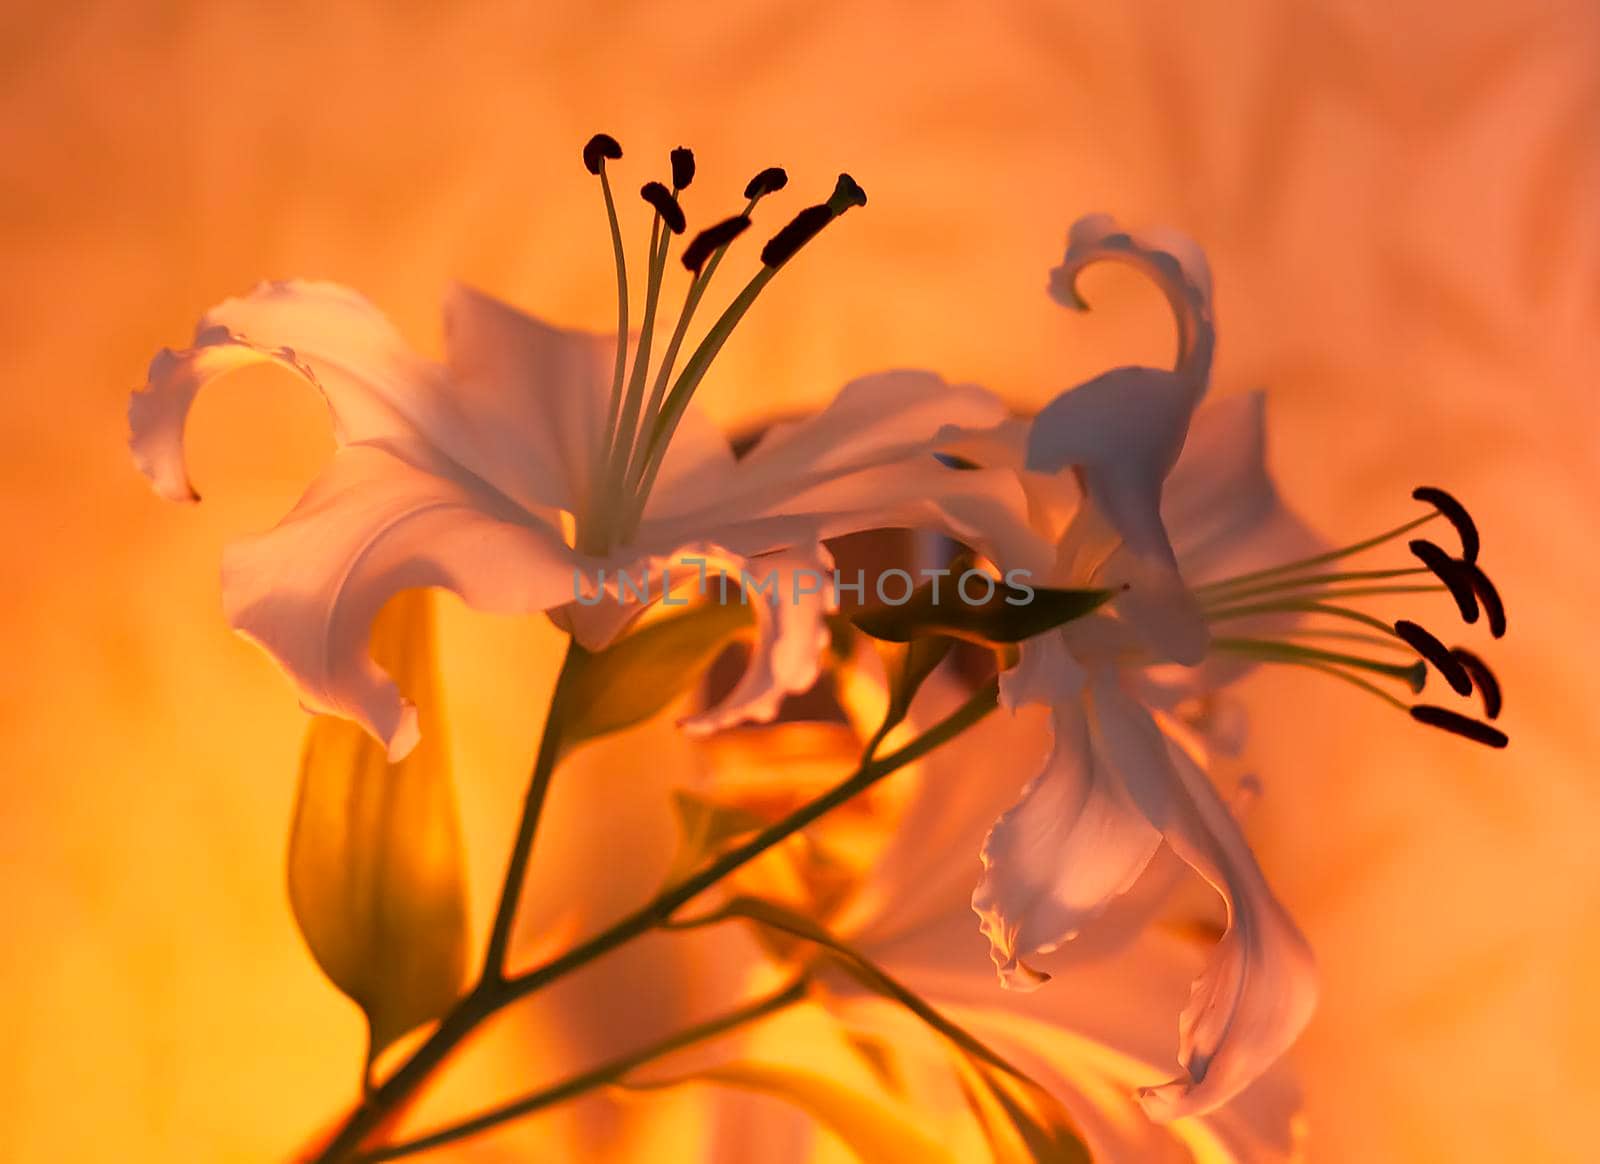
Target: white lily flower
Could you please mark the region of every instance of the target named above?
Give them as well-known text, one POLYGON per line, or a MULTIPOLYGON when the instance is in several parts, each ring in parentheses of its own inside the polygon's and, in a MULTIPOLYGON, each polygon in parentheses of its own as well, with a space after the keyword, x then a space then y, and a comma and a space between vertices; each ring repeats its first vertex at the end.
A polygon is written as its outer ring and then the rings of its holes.
MULTIPOLYGON (((984 873, 971 900, 1004 985, 1031 990, 1048 978, 1026 961, 1063 945, 1132 886, 1164 843, 1222 895, 1229 921, 1180 1018, 1180 1077, 1140 1093, 1150 1115, 1167 1120, 1213 1109, 1249 1085, 1294 1042, 1311 1015, 1317 990, 1310 949, 1268 884, 1236 819, 1205 773, 1208 745, 1236 746, 1204 712, 1220 688, 1262 661, 1314 667, 1406 707, 1361 675, 1401 681, 1421 690, 1424 657, 1440 666, 1461 695, 1481 686, 1490 717, 1498 713, 1499 691, 1486 667, 1471 652, 1451 651, 1411 622, 1390 624, 1327 599, 1440 588, 1388 585, 1388 578, 1432 572, 1448 585, 1469 622, 1481 597, 1494 628, 1500 600, 1476 563, 1477 537, 1459 504, 1437 489, 1416 492, 1439 511, 1344 549, 1315 554, 1316 540, 1282 505, 1266 467, 1262 396, 1236 397, 1201 409, 1214 341, 1209 274, 1198 250, 1185 240, 1130 235, 1098 215, 1077 223, 1051 289, 1062 302, 1081 307, 1074 281, 1084 265, 1109 258, 1146 270, 1164 291, 1178 321, 1179 353, 1175 369, 1120 368, 1063 394, 1041 411, 1022 437, 1015 424, 988 434, 952 434, 952 447, 980 463, 1015 463, 1024 442, 1026 471, 1034 531, 1057 549, 1051 585, 1104 587, 1116 592, 1106 609, 1021 644, 1018 664, 1000 678, 1003 703, 1046 705, 1055 730, 1045 766, 991 830, 982 848, 984 873), (1412 542, 1422 568, 1320 574, 1316 568, 1390 540, 1442 513, 1461 529, 1465 552, 1459 561, 1430 543, 1412 542), (1291 641, 1303 636, 1351 639, 1407 652, 1404 661, 1335 652, 1291 641), (1296 628, 1306 614, 1339 619, 1344 629, 1296 628), (1338 591, 1329 587, 1365 578, 1386 580, 1382 586, 1338 591)), ((1442 708, 1416 707, 1414 718, 1492 745, 1505 743, 1499 731, 1442 708)), ((1004 567, 1008 546, 996 542, 982 548, 1004 567)))
POLYGON ((655 206, 644 322, 628 373, 628 298, 623 251, 605 162, 622 155, 614 140, 599 134, 583 154, 603 188, 618 267, 618 340, 548 326, 475 290, 456 288, 445 303, 446 356, 442 364, 418 356, 374 306, 354 291, 328 283, 270 282, 205 314, 188 349, 160 352, 130 406, 133 455, 163 497, 197 501, 184 465, 183 423, 199 389, 233 369, 262 361, 282 365, 320 389, 332 415, 339 448, 280 525, 228 547, 223 564, 223 599, 229 623, 265 648, 288 671, 308 707, 355 719, 401 758, 417 743, 416 714, 366 651, 370 623, 396 592, 421 585, 448 588, 477 610, 500 613, 555 611, 585 646, 600 646, 647 602, 662 598, 664 576, 743 570, 766 588, 754 602, 760 647, 738 692, 697 726, 703 729, 773 716, 782 697, 814 682, 824 614, 836 604, 823 538, 881 525, 926 524, 966 532, 964 514, 1017 503, 1011 474, 955 474, 932 459, 930 441, 941 424, 996 425, 1004 408, 988 393, 914 372, 871 377, 849 384, 826 411, 772 436, 738 463, 724 438, 690 401, 712 359, 766 283, 816 233, 866 195, 845 175, 827 203, 805 209, 762 249, 762 266, 672 378, 680 346, 708 282, 757 203, 787 182, 782 170, 766 170, 749 185, 745 211, 702 232, 682 253, 693 282, 648 396, 652 331, 671 236, 685 226, 677 195, 693 175, 692 155, 673 152, 674 189, 650 182, 641 194, 655 206))
MULTIPOLYGON (((1026 961, 1057 949, 1134 885, 1164 842, 1224 897, 1229 921, 1179 1021, 1181 1077, 1139 1093, 1148 1113, 1164 1120, 1214 1109, 1250 1084, 1294 1042, 1314 1008, 1315 976, 1309 948, 1268 885, 1237 822, 1204 771, 1197 741, 1144 705, 1154 689, 1145 674, 1157 664, 1199 665, 1206 660, 1210 632, 1191 586, 1206 571, 1232 572, 1258 562, 1264 535, 1278 548, 1299 529, 1283 512, 1265 467, 1261 398, 1241 398, 1208 410, 1192 438, 1189 423, 1206 391, 1215 339, 1209 272, 1203 257, 1186 239, 1134 237, 1101 215, 1073 226, 1064 262, 1052 276, 1051 293, 1067 306, 1085 307, 1075 287, 1079 271, 1098 260, 1124 261, 1146 272, 1165 293, 1178 324, 1179 350, 1174 369, 1120 367, 1063 394, 1038 413, 1026 435, 1026 469, 1058 475, 1031 479, 1036 529, 1058 547, 1053 585, 1100 585, 1118 591, 1110 609, 1022 643, 1018 665, 1002 676, 1002 700, 1013 708, 1034 702, 1048 706, 1054 739, 1043 769, 994 825, 982 846, 983 875, 971 900, 1004 986, 1031 991, 1050 977, 1026 961), (1162 503, 1169 473, 1174 476, 1171 506, 1162 503)), ((1205 695, 1191 680, 1186 694, 1205 695)))

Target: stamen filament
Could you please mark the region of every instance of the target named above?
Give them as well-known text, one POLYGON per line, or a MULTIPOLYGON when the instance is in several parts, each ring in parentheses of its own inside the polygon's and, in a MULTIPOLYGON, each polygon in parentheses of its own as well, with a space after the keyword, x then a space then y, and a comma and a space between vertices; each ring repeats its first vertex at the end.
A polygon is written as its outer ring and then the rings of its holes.
POLYGON ((1305 600, 1288 600, 1206 610, 1206 619, 1212 623, 1264 614, 1289 613, 1323 614, 1361 623, 1392 638, 1397 638, 1390 625, 1375 617, 1362 612, 1324 602, 1305 600))
POLYGON ((1315 661, 1367 671, 1404 682, 1415 692, 1420 692, 1424 684, 1426 672, 1425 664, 1419 659, 1407 664, 1391 663, 1355 655, 1260 638, 1219 638, 1212 641, 1214 649, 1266 661, 1315 661))
POLYGON ((1405 523, 1386 532, 1342 548, 1222 580, 1211 585, 1218 588, 1240 585, 1343 559, 1360 553, 1401 536, 1441 516, 1437 510, 1405 523))
POLYGON ((723 345, 764 288, 776 273, 777 268, 762 266, 704 336, 666 397, 652 433, 640 437, 648 440, 640 483, 621 531, 623 537, 631 536, 643 511, 645 502, 664 461, 664 453, 693 393, 723 345))
POLYGON ((1195 587, 1195 592, 1204 602, 1225 597, 1228 601, 1276 591, 1351 581, 1378 580, 1427 574, 1431 572, 1425 567, 1409 567, 1392 569, 1337 572, 1301 575, 1279 581, 1269 581, 1258 584, 1243 585, 1231 579, 1195 587))
POLYGON ((1401 711, 1409 714, 1411 710, 1410 706, 1375 684, 1335 666, 1310 660, 1294 660, 1286 659, 1281 661, 1283 665, 1304 667, 1333 676, 1357 687, 1375 696, 1401 711))
MULTIPOLYGON (((628 493, 636 492, 644 475, 653 444, 652 439, 672 372, 692 318, 713 276, 730 246, 731 241, 717 248, 712 254, 703 270, 695 273, 659 368, 639 426, 639 434, 625 480, 628 493)), ((750 198, 742 214, 747 218, 763 195, 759 194, 750 198)))
POLYGON ((579 516, 579 540, 589 552, 600 552, 606 547, 595 545, 595 539, 603 533, 595 527, 599 516, 595 509, 603 505, 603 496, 613 433, 621 406, 627 354, 629 303, 625 255, 615 203, 603 160, 596 167, 601 184, 612 238, 617 276, 618 320, 617 343, 612 388, 606 416, 606 424, 598 435, 590 487, 590 512, 579 516))
MULTIPOLYGON (((1339 599, 1421 593, 1444 593, 1447 588, 1441 585, 1418 585, 1416 586, 1360 587, 1338 590, 1313 590, 1304 596, 1309 599, 1339 599)), ((1226 595, 1217 601, 1226 608, 1245 595, 1226 595)), ((1262 597, 1278 591, 1260 591, 1262 597)))
POLYGON ((1357 631, 1347 631, 1334 628, 1302 627, 1297 626, 1275 631, 1276 636, 1283 639, 1302 638, 1324 638, 1357 643, 1396 650, 1401 650, 1410 653, 1409 648, 1392 636, 1384 637, 1357 631))
POLYGON ((604 508, 607 513, 619 513, 627 467, 635 442, 635 429, 638 424, 657 310, 671 236, 659 210, 654 215, 651 232, 646 299, 640 337, 623 405, 615 426, 612 443, 608 453, 604 508))

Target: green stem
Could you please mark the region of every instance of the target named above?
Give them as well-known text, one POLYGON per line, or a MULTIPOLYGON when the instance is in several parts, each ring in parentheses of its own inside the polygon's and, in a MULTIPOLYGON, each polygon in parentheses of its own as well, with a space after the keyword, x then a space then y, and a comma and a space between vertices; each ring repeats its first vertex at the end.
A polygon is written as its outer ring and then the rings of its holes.
POLYGON ((490 935, 480 978, 482 983, 498 983, 504 981, 505 961, 538 826, 553 775, 562 751, 561 733, 564 699, 583 653, 575 644, 570 643, 557 679, 532 772, 490 935))
MULTIPOLYGON (((381 1085, 363 1098, 313 1164, 340 1164, 351 1159, 392 1110, 413 1092, 483 1021, 505 1007, 670 920, 679 908, 752 860, 899 769, 919 759, 983 719, 996 707, 998 680, 991 680, 951 715, 890 755, 877 759, 865 758, 850 777, 732 850, 587 941, 515 978, 485 977, 443 1020, 423 1044, 381 1085)), ((522 847, 530 849, 539 800, 530 786, 529 803, 513 858, 522 847)), ((521 884, 514 888, 510 868, 500 907, 504 911, 509 900, 513 915, 521 884)), ((562 693, 559 679, 545 738, 551 740, 562 693)), ((549 755, 551 770, 560 753, 558 732, 549 751, 542 743, 539 756, 549 755)))
POLYGON ((711 1039, 782 1010, 804 999, 808 982, 803 976, 782 990, 664 1038, 640 1050, 612 1060, 563 1081, 416 1138, 359 1155, 358 1164, 375 1164, 432 1150, 568 1100, 600 1086, 617 1082, 623 1075, 668 1054, 711 1039))

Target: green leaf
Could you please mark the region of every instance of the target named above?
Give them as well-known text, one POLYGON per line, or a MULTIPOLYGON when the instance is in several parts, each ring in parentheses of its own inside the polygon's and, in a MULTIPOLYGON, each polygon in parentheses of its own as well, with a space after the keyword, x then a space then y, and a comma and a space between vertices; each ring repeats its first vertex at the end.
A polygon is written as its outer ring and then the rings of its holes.
POLYGON ((390 765, 381 744, 348 720, 321 716, 313 721, 304 748, 288 855, 288 888, 294 916, 315 960, 335 985, 364 1011, 369 1029, 367 1072, 378 1054, 408 1031, 440 1017, 461 995, 465 983, 467 948, 465 880, 462 842, 439 712, 427 592, 411 590, 391 601, 373 623, 372 653, 418 706, 422 740, 405 760, 390 765))
POLYGON ((908 642, 924 635, 943 635, 988 645, 1016 643, 1093 612, 1114 595, 1113 590, 1022 588, 996 581, 994 592, 981 602, 965 602, 952 582, 946 579, 940 583, 937 602, 933 583, 917 588, 904 604, 868 607, 850 617, 855 626, 872 637, 893 642, 908 642))
POLYGON ((710 1082, 773 1096, 799 1107, 840 1138, 864 1164, 904 1164, 907 1160, 935 1164, 956 1164, 948 1149, 895 1108, 825 1076, 775 1064, 740 1062, 709 1068, 671 1081, 675 1083, 710 1082))
MULTIPOLYGON (((702 921, 707 922, 731 917, 751 920, 761 926, 802 938, 823 948, 838 967, 870 991, 899 1004, 945 1038, 964 1056, 993 1100, 1032 1154, 1024 1158, 1056 1164, 1088 1164, 1090 1157, 1061 1103, 1038 1083, 877 966, 872 961, 808 917, 759 898, 736 897, 702 921)), ((974 1102, 973 1111, 986 1123, 986 1112, 974 1102)))
POLYGON ((571 649, 578 654, 557 697, 564 717, 562 739, 566 749, 593 738, 627 729, 654 716, 687 691, 729 642, 753 626, 752 610, 742 603, 702 603, 656 620, 596 653, 583 652, 575 642, 571 649))

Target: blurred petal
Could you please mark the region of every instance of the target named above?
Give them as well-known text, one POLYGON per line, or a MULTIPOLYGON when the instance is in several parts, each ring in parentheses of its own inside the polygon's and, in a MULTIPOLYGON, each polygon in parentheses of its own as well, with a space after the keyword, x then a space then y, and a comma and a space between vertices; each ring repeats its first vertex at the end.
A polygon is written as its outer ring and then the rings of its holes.
POLYGON ((1180 1022, 1179 1059, 1187 1077, 1142 1091, 1141 1098, 1153 1118, 1170 1119, 1212 1109, 1245 1088, 1289 1048, 1308 1020, 1315 1000, 1315 974, 1309 949, 1288 915, 1272 895, 1237 822, 1204 773, 1184 751, 1168 740, 1149 713, 1108 677, 1097 677, 1092 686, 1092 733, 1097 747, 1118 758, 1117 766, 1132 795, 1175 852, 1213 886, 1228 904, 1229 924, 1194 989, 1180 1022))
POLYGON ((839 606, 833 583, 834 559, 820 543, 814 543, 752 560, 734 559, 723 564, 730 578, 747 582, 742 598, 755 612, 756 638, 747 667, 730 692, 714 706, 683 721, 683 727, 700 736, 743 722, 771 722, 776 716, 785 697, 809 690, 817 679, 831 635, 825 618, 839 606))
POLYGON ((989 392, 970 386, 950 386, 931 373, 901 371, 866 377, 847 384, 827 408, 804 420, 774 427, 735 467, 724 486, 700 508, 672 507, 668 517, 642 523, 639 543, 674 546, 706 536, 747 556, 789 544, 776 536, 774 522, 787 519, 804 524, 817 537, 826 538, 867 529, 913 527, 936 529, 972 545, 997 540, 1018 546, 1016 568, 1045 569, 1049 556, 1027 523, 1028 502, 1014 472, 1003 470, 960 471, 937 461, 938 434, 949 425, 990 428, 1005 419, 1005 406, 989 392))
MULTIPOLYGON (((996 990, 979 957, 981 941, 958 910, 884 941, 861 944, 862 951, 898 980, 1027 1072, 1066 1104, 1098 1161, 1126 1164, 1197 1159, 1244 1164, 1298 1160, 1300 1094, 1285 1062, 1220 1108, 1163 1125, 1152 1121, 1139 1105, 1138 1088, 1167 1069, 1171 1061, 1171 1015, 1182 999, 1198 961, 1196 943, 1171 929, 1143 928, 1129 944, 1108 950, 1100 937, 1104 921, 1046 960, 1058 979, 1050 988, 1026 995, 996 990)), ((848 1020, 884 1009, 884 1003, 855 996, 831 980, 848 1020)), ((1106 920, 1120 927, 1120 902, 1106 920)))
POLYGON ((372 620, 387 600, 401 590, 427 586, 446 587, 478 610, 500 613, 534 612, 572 598, 577 560, 554 529, 539 522, 483 483, 418 442, 350 445, 341 449, 289 514, 274 529, 231 545, 224 555, 222 592, 227 615, 234 628, 261 644, 289 672, 310 706, 355 720, 387 745, 391 759, 403 757, 417 740, 415 711, 403 702, 393 682, 370 658, 367 647, 372 620))
POLYGON ((1272 894, 1236 820, 1203 771, 1182 749, 1172 744, 1170 752, 1185 795, 1166 834, 1169 845, 1222 895, 1228 904, 1229 924, 1193 989, 1180 1021, 1179 1059, 1186 1077, 1141 1091, 1139 1098, 1154 1119, 1169 1120, 1214 1109, 1248 1087, 1290 1048, 1309 1020, 1316 1003, 1316 971, 1310 949, 1289 915, 1272 894))
POLYGON ((1196 413, 1184 450, 1167 481, 1161 511, 1186 582, 1196 585, 1311 554, 1321 548, 1317 538, 1284 506, 1266 462, 1265 394, 1259 391, 1210 401, 1196 413))
POLYGON ((1017 663, 999 676, 999 698, 1003 707, 1013 711, 1029 704, 1055 705, 1080 691, 1086 680, 1086 673, 1072 652, 1067 637, 1058 631, 1050 631, 1019 643, 1017 663))
POLYGON ((192 346, 184 350, 163 349, 150 364, 146 385, 129 401, 130 444, 138 467, 151 479, 160 495, 175 500, 197 500, 185 467, 182 430, 198 391, 220 375, 254 363, 276 362, 304 377, 324 395, 341 442, 402 435, 415 429, 415 404, 436 393, 440 369, 415 355, 381 312, 355 291, 332 283, 290 281, 262 283, 246 296, 224 301, 200 319, 192 346))
POLYGON ((1091 745, 1090 733, 1080 700, 1058 702, 1054 710, 1054 742, 1044 769, 1024 790, 1021 799, 994 824, 980 852, 984 871, 971 900, 1003 984, 1028 990, 1049 979, 1023 963, 1022 958, 1050 951, 1073 936, 1135 882, 1152 858, 1162 838, 1131 799, 1119 773, 1091 745))

